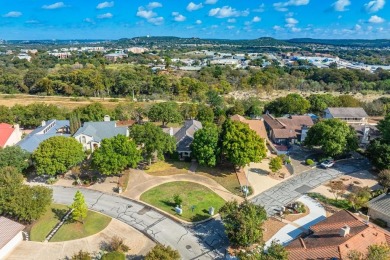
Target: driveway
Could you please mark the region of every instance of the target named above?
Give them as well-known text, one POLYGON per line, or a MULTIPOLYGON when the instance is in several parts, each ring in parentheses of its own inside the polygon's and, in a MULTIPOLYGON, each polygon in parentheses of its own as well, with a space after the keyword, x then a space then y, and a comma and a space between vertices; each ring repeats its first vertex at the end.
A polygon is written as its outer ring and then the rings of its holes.
POLYGON ((316 201, 305 195, 296 200, 305 204, 309 208, 310 212, 309 214, 285 226, 281 229, 272 237, 266 242, 266 247, 270 246, 272 241, 275 240, 279 243, 285 246, 287 244, 300 235, 303 231, 307 231, 310 227, 325 219, 326 217, 326 212, 322 205, 316 201))
POLYGON ((147 206, 129 199, 92 190, 53 186, 53 198, 56 203, 70 205, 77 190, 81 190, 85 197, 86 202, 91 209, 102 213, 119 220, 140 231, 152 239, 163 244, 171 246, 179 251, 183 259, 223 259, 228 242, 224 233, 224 229, 220 220, 212 220, 205 223, 189 226, 176 222, 171 219, 147 206))
POLYGON ((315 168, 292 177, 285 181, 280 183, 256 196, 251 199, 253 203, 264 206, 269 216, 273 216, 281 207, 295 200, 311 190, 328 181, 344 174, 349 174, 369 167, 369 164, 367 160, 362 160, 350 159, 348 160, 338 161, 333 168, 325 169, 315 168))

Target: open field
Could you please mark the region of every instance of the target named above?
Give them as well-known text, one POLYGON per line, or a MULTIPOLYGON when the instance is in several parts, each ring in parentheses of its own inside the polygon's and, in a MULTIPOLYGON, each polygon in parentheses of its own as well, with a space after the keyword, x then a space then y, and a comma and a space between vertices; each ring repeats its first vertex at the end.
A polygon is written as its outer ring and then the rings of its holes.
MULTIPOLYGON (((72 240, 81 238, 89 236, 97 233, 106 228, 110 222, 111 218, 101 214, 89 210, 87 216, 83 224, 69 219, 57 232, 49 242, 56 242, 72 240)), ((53 204, 49 207, 47 211, 37 222, 33 224, 30 235, 32 241, 43 241, 48 234, 60 220, 64 215, 68 209, 68 207, 64 205, 53 204)))
POLYGON ((214 213, 216 214, 225 202, 222 198, 205 186, 191 182, 170 182, 158 186, 151 189, 142 194, 140 198, 141 200, 154 206, 168 213, 176 216, 184 220, 193 222, 194 221, 200 221, 209 218, 208 209, 213 206, 215 209, 214 213), (176 215, 174 208, 176 206, 173 198, 177 193, 182 199, 182 203, 183 215, 176 215))
POLYGON ((196 174, 199 174, 212 179, 218 183, 232 193, 239 196, 243 196, 243 195, 240 189, 240 184, 238 180, 237 175, 235 171, 233 166, 229 167, 230 166, 218 166, 214 168, 202 166, 199 166, 196 171, 196 174))
POLYGON ((148 165, 146 170, 145 171, 147 174, 155 176, 167 176, 179 174, 187 174, 190 166, 190 163, 182 161, 172 161, 168 160, 166 161, 159 161, 150 165, 148 165))

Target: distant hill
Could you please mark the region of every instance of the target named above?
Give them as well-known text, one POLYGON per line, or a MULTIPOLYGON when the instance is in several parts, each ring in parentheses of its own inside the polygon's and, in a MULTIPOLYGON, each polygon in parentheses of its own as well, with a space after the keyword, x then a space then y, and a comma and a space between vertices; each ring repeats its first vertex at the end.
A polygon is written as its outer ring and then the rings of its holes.
POLYGON ((377 39, 373 40, 359 39, 322 39, 302 38, 297 38, 293 39, 287 40, 287 42, 297 44, 317 44, 328 45, 341 46, 362 47, 382 47, 380 48, 386 47, 390 47, 390 39, 377 39))

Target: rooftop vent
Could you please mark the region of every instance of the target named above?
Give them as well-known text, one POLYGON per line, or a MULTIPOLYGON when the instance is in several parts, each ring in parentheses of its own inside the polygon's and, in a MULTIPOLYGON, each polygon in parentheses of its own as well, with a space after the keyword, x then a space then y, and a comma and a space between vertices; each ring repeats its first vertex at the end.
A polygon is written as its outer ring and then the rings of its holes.
POLYGON ((110 116, 109 115, 105 115, 104 118, 104 122, 109 122, 110 120, 110 116))

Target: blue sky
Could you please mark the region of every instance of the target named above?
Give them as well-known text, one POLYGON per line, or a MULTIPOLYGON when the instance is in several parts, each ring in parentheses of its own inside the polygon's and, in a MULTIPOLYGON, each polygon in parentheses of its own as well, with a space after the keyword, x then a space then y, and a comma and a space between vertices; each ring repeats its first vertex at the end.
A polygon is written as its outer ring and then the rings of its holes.
POLYGON ((0 0, 0 39, 114 39, 148 35, 211 38, 250 39, 268 36, 281 39, 305 37, 320 38, 358 38, 363 39, 390 38, 390 3, 385 2, 389 0, 277 0, 162 0, 158 1, 130 0, 97 1, 93 0, 64 0, 60 1, 40 0, 0 0))

